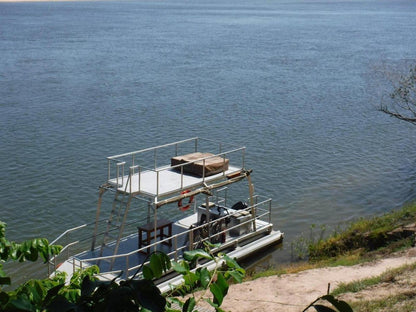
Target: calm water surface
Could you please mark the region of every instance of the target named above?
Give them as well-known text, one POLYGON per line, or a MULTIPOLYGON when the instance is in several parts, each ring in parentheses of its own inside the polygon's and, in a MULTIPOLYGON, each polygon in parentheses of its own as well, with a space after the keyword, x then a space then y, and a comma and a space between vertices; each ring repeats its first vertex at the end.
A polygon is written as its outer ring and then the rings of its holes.
POLYGON ((372 82, 374 68, 384 64, 395 64, 416 59, 416 1, 303 1, 265 0, 185 1, 159 1, 0 3, 0 198, 1 220, 8 224, 8 238, 18 240, 41 236, 55 238, 63 229, 93 220, 98 193, 96 188, 106 180, 106 156, 195 136, 207 137, 247 146, 247 165, 254 168, 253 180, 258 193, 270 195, 274 200, 274 224, 287 234, 283 247, 272 254, 270 262, 287 261, 290 257, 290 244, 301 232, 307 232, 312 224, 332 225, 361 216, 388 211, 416 198, 416 166, 415 127, 389 118, 375 110, 381 98, 380 91, 372 82))

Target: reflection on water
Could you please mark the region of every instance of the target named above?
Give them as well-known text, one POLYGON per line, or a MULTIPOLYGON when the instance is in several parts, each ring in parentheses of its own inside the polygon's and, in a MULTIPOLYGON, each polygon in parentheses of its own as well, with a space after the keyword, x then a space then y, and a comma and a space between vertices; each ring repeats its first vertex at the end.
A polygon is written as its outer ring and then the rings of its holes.
POLYGON ((98 188, 106 179, 106 156, 117 154, 195 136, 208 137, 247 146, 247 167, 255 169, 252 176, 256 192, 273 198, 274 208, 273 223, 286 234, 283 246, 271 252, 273 261, 289 259, 291 240, 314 224, 334 224, 361 216, 384 212, 415 198, 415 127, 387 117, 376 111, 378 90, 369 89, 368 83, 373 67, 384 62, 392 64, 416 58, 415 23, 416 1, 373 1, 216 1, 192 3, 173 0, 168 2, 129 1, 78 2, 0 3, 1 30, 0 35, 0 124, 2 134, 0 140, 0 197, 1 217, 8 225, 8 238, 18 240, 40 236, 53 239, 65 229, 94 220, 98 188))

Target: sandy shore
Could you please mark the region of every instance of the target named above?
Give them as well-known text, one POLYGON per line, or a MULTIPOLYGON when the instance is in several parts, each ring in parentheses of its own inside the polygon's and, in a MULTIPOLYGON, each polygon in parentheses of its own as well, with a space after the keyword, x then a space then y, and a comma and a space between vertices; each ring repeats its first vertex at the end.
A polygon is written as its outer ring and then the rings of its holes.
POLYGON ((295 274, 282 275, 281 277, 273 276, 231 286, 228 295, 225 299, 222 308, 227 311, 235 312, 276 311, 302 311, 310 303, 320 296, 325 295, 327 291, 328 283, 334 288, 341 282, 349 282, 373 276, 377 276, 389 269, 416 262, 416 249, 412 248, 403 255, 396 257, 388 258, 370 263, 348 267, 334 267, 308 270, 295 274))
POLYGON ((344 282, 345 283, 361 279, 379 275, 387 270, 416 262, 416 248, 412 248, 403 253, 373 262, 347 267, 332 267, 307 270, 299 273, 261 278, 239 284, 231 285, 228 294, 225 298, 221 307, 226 311, 235 312, 286 311, 284 312, 295 312, 301 311, 317 298, 327 293, 328 282, 333 290, 339 283, 344 282))

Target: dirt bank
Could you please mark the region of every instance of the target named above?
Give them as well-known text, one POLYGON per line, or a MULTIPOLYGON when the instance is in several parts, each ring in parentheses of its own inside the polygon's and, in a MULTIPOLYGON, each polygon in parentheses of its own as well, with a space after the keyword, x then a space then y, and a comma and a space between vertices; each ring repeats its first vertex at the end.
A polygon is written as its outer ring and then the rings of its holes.
MULTIPOLYGON (((416 262, 416 248, 412 248, 406 251, 394 254, 387 258, 364 264, 347 267, 333 267, 307 270, 299 273, 261 278, 251 281, 245 282, 241 284, 231 285, 229 292, 224 301, 222 307, 225 311, 236 312, 275 311, 301 311, 310 303, 318 297, 326 294, 329 282, 333 290, 341 282, 349 282, 373 276, 379 275, 387 270, 416 262)), ((380 289, 383 287, 377 287, 381 292, 388 293, 402 290, 386 285, 386 289, 380 289)), ((373 292, 369 292, 360 295, 360 299, 372 298, 377 295, 373 292)))

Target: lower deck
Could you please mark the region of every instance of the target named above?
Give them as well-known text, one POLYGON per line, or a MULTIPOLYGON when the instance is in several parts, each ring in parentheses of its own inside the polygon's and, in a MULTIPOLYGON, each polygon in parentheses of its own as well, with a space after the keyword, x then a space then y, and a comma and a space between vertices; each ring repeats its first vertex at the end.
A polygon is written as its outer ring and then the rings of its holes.
POLYGON ((211 208, 210 213, 211 221, 200 223, 207 216, 205 207, 199 207, 197 212, 167 225, 160 229, 163 233, 159 232, 154 235, 153 229, 146 233, 138 231, 123 238, 117 247, 119 251, 114 255, 115 242, 108 243, 104 248, 98 247, 91 251, 82 252, 70 258, 59 267, 59 271, 72 272, 76 269, 88 267, 94 265, 98 265, 103 278, 112 279, 122 273, 121 278, 125 279, 133 276, 149 259, 150 254, 154 251, 160 251, 166 254, 173 260, 177 261, 181 259, 185 251, 204 247, 204 241, 222 244, 213 252, 222 251, 233 254, 237 251, 236 257, 245 257, 256 252, 262 248, 261 242, 267 246, 281 241, 284 235, 279 231, 273 231, 272 224, 259 218, 253 219, 247 210, 237 211, 227 208, 227 214, 221 214, 217 207, 211 208), (151 235, 150 246, 143 243, 149 234, 151 235), (167 235, 170 226, 172 235, 167 235))

